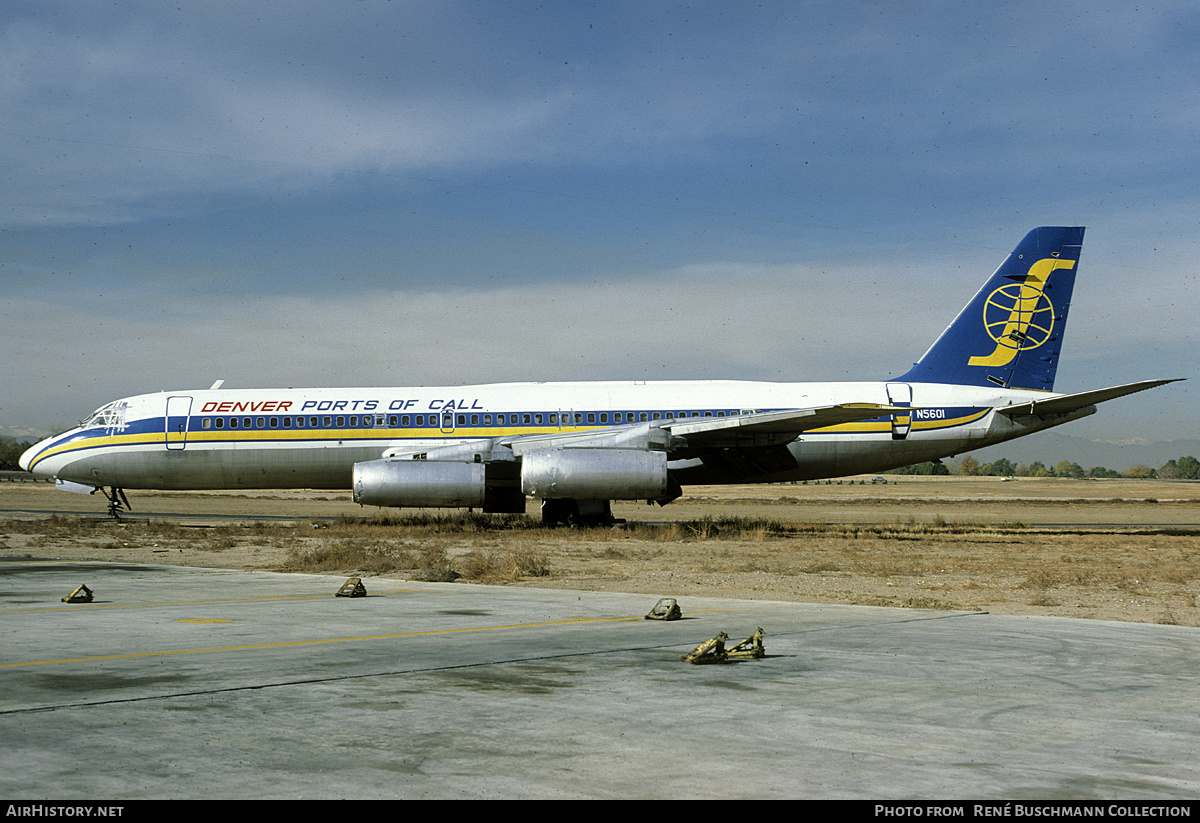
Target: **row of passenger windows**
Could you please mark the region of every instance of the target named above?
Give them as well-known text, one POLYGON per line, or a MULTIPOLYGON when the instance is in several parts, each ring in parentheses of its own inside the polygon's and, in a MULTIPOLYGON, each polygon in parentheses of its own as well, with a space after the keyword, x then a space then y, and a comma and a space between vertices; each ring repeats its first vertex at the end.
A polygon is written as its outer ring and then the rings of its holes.
MULTIPOLYGON (((559 425, 559 413, 457 414, 447 412, 442 414, 386 415, 251 417, 205 417, 200 420, 202 429, 352 428, 395 427, 438 427, 445 429, 466 426, 559 425)), ((722 417, 738 415, 737 410, 650 412, 573 412, 574 425, 609 425, 658 420, 671 420, 692 417, 722 417)), ((562 414, 563 425, 572 425, 570 415, 562 414)))

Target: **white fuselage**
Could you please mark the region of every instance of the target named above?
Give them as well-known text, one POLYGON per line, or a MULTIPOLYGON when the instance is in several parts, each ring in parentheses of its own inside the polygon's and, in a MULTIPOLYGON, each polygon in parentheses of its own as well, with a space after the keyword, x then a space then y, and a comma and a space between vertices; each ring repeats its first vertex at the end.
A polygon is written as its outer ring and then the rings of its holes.
POLYGON ((594 430, 640 423, 655 426, 685 418, 729 417, 750 412, 808 408, 847 403, 911 406, 913 412, 810 430, 785 446, 795 461, 786 467, 740 461, 736 465, 689 452, 669 453, 671 474, 680 484, 804 480, 871 472, 954 455, 1073 420, 1095 411, 1090 407, 1054 417, 1010 417, 993 413, 996 408, 1055 396, 1044 392, 930 383, 790 383, 697 381, 653 382, 516 383, 450 387, 177 391, 135 396, 106 405, 79 427, 36 444, 22 458, 22 465, 33 472, 83 484, 131 489, 350 488, 354 464, 394 454, 415 453, 472 441, 594 430))

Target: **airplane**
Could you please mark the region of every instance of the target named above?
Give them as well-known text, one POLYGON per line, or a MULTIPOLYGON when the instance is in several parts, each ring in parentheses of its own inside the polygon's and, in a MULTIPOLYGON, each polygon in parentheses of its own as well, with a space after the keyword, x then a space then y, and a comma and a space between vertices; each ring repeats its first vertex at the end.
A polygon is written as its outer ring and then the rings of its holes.
POLYGON ((666 506, 688 485, 804 481, 869 473, 949 457, 1063 424, 1093 414, 1101 402, 1175 381, 1149 380, 1072 394, 1052 392, 1083 239, 1083 227, 1042 227, 1031 230, 936 341, 908 371, 892 379, 870 382, 787 383, 732 381, 512 383, 445 387, 233 390, 220 387, 139 395, 106 403, 77 427, 33 445, 19 458, 22 469, 56 478, 63 489, 92 493, 103 489, 115 517, 128 503, 126 489, 188 490, 286 488, 353 489, 353 499, 364 506, 466 508, 499 513, 524 513, 527 497, 541 498, 544 523, 611 522, 611 500, 643 500, 666 506))

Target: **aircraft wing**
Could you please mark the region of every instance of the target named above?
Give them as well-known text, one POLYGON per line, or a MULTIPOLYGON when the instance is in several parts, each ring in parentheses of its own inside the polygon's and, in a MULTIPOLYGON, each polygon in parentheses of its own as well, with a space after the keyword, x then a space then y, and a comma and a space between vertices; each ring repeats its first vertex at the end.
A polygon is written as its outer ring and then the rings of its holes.
MULTIPOLYGON (((523 435, 495 440, 494 445, 508 450, 516 457, 543 449, 582 448, 634 448, 672 451, 684 446, 695 448, 759 447, 786 444, 808 430, 887 415, 909 413, 912 408, 870 403, 853 403, 803 409, 753 413, 721 418, 686 418, 630 424, 573 432, 523 435)), ((458 453, 464 449, 479 451, 477 446, 463 444, 429 452, 428 459, 458 459, 458 453)), ((493 448, 491 459, 496 459, 498 451, 493 448)))
POLYGON ((1029 415, 1044 416, 1066 413, 1102 402, 1149 389, 1172 382, 1176 382, 1182 378, 1143 381, 1079 393, 1049 397, 1044 400, 1037 400, 1005 407, 996 407, 997 412, 1010 417, 1016 417, 1029 415))
POLYGON ((789 442, 808 430, 895 414, 911 413, 912 408, 870 403, 848 403, 814 408, 755 413, 723 418, 689 418, 666 422, 661 426, 675 436, 686 438, 690 446, 774 445, 789 442))

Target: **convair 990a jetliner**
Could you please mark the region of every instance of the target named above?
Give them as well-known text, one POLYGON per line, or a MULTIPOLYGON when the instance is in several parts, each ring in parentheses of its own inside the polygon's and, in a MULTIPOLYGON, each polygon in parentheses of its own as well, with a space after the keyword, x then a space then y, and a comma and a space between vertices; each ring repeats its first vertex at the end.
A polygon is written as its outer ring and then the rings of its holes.
POLYGON ((127 489, 352 488, 357 503, 390 507, 477 507, 486 512, 525 512, 526 496, 540 498, 545 521, 603 520, 613 499, 670 503, 685 485, 821 479, 882 470, 952 456, 1059 425, 1094 413, 1097 403, 1173 381, 1153 380, 1067 395, 1052 392, 1084 232, 1083 228, 1043 227, 1030 232, 913 368, 889 381, 836 383, 773 383, 736 381, 521 383, 453 387, 180 391, 136 396, 106 404, 78 427, 32 446, 21 458, 22 468, 91 490, 104 488, 115 515, 127 489))

